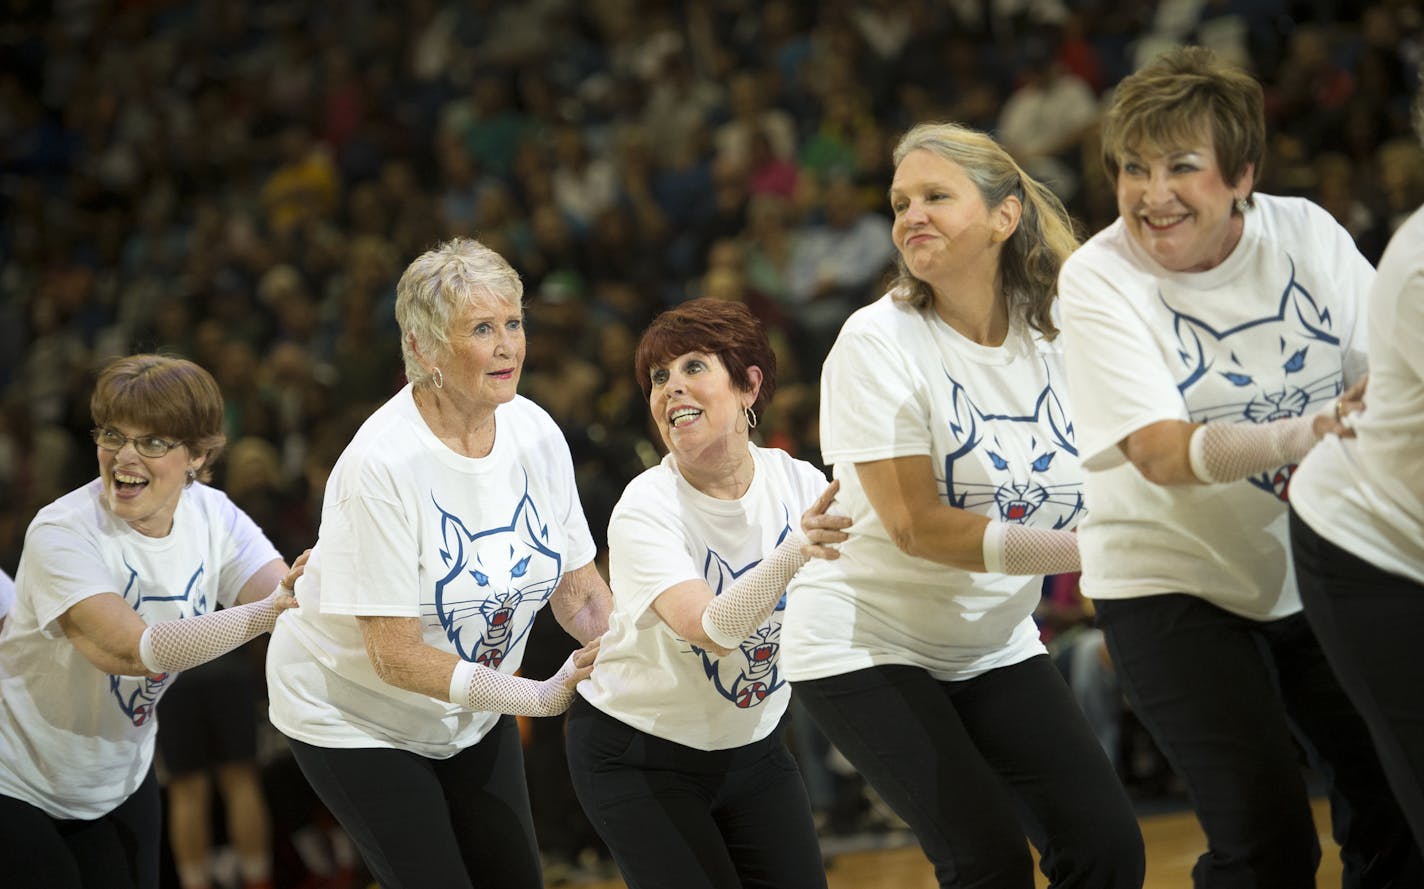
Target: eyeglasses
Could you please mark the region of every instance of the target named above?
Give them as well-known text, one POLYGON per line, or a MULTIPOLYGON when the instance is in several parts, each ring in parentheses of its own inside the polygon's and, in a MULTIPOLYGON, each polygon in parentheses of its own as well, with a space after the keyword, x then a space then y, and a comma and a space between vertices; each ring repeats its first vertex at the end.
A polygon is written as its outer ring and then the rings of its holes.
POLYGON ((102 427, 91 429, 91 436, 94 442, 103 449, 114 452, 121 450, 126 443, 132 442, 136 451, 143 457, 152 458, 161 458, 183 442, 172 442, 156 436, 127 437, 110 428, 102 427))

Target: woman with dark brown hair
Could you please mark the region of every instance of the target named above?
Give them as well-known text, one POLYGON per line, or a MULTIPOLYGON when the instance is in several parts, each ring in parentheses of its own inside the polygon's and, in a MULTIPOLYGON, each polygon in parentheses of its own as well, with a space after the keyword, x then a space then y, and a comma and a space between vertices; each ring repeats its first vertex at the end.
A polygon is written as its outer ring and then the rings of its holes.
POLYGON ((743 304, 698 298, 664 313, 645 331, 636 354, 636 374, 669 454, 629 484, 614 510, 608 530, 613 607, 597 664, 570 711, 568 757, 579 799, 631 887, 824 887, 825 878, 806 791, 783 739, 784 715, 791 691, 778 665, 786 583, 808 557, 833 558, 849 519, 825 514, 836 491, 816 468, 781 451, 753 445, 750 436, 775 389, 776 361, 760 324, 743 304))
POLYGON ((156 889, 159 882, 160 796, 152 766, 159 700, 177 672, 206 662, 271 629, 279 612, 297 604, 289 590, 306 557, 290 570, 260 529, 221 492, 204 485, 224 444, 222 395, 208 372, 186 360, 156 355, 136 355, 114 361, 100 374, 91 402, 99 477, 40 510, 27 532, 16 581, 17 602, 0 635, 0 850, 10 886, 156 889))

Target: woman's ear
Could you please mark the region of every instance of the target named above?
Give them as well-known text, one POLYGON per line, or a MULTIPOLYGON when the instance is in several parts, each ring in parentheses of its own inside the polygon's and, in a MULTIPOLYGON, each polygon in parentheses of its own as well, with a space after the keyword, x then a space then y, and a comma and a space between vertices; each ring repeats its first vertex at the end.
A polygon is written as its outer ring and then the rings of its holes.
POLYGON ((1022 215, 1023 206, 1019 198, 1014 195, 1008 195, 991 213, 991 224, 994 243, 1002 243, 1008 240, 1016 230, 1022 215))
POLYGON ((1254 188, 1255 176, 1255 167, 1254 163, 1247 163, 1241 175, 1233 185, 1231 190, 1242 197, 1249 195, 1254 188))
POLYGON ((761 368, 752 364, 746 368, 748 381, 748 385, 745 390, 751 397, 750 402, 747 406, 756 403, 763 377, 761 368))

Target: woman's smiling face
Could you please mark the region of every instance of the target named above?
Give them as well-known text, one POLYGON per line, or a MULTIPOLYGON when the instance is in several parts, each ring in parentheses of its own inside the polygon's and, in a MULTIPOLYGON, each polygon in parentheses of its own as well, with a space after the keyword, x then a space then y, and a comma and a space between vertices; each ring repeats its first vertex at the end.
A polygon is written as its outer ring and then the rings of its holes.
MULTIPOLYGON (((744 410, 755 398, 755 394, 737 390, 725 366, 717 355, 693 350, 651 368, 650 410, 661 437, 680 465, 696 465, 700 456, 721 453, 732 440, 745 445, 748 432, 744 410)), ((747 369, 755 381, 759 380, 760 370, 753 367, 747 369)))
MULTIPOLYGON (((125 441, 116 452, 96 444, 97 457, 104 489, 104 501, 111 512, 141 534, 151 537, 164 537, 169 533, 181 494, 188 481, 188 470, 198 471, 203 460, 193 457, 186 444, 177 444, 161 457, 146 457, 139 454, 133 441, 125 441)), ((159 438, 172 443, 174 438, 118 421, 109 423, 104 427, 128 439, 159 438)))
POLYGON ((1162 267, 1175 272, 1205 271, 1223 262, 1239 242, 1243 228, 1243 216, 1232 211, 1237 198, 1249 195, 1254 169, 1250 164, 1237 183, 1225 182, 1209 137, 1202 137, 1194 144, 1174 147, 1160 153, 1144 155, 1126 151, 1120 160, 1116 186, 1118 209, 1131 237, 1162 267))

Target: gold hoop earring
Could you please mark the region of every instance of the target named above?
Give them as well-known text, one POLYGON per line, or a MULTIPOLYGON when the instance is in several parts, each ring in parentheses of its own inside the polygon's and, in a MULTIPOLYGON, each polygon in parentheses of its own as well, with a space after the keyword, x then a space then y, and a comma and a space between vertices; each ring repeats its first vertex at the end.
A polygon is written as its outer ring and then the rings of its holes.
POLYGON ((435 388, 439 389, 443 389, 443 374, 440 368, 438 366, 433 368, 432 373, 432 377, 435 388))

